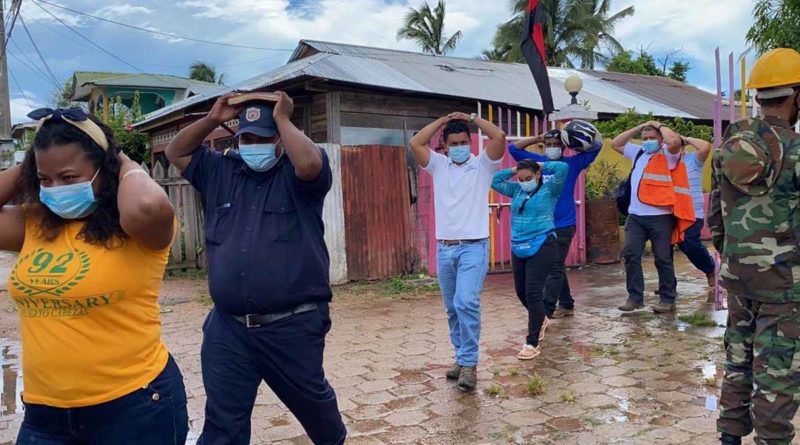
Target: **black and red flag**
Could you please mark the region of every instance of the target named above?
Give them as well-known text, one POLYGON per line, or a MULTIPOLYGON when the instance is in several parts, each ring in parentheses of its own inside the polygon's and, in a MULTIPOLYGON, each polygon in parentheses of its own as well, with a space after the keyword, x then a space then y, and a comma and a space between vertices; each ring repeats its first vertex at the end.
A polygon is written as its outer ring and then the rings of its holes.
POLYGON ((554 111, 554 107, 546 63, 546 53, 544 41, 543 24, 544 12, 543 7, 538 0, 529 0, 528 6, 525 19, 525 25, 521 39, 521 51, 532 73, 542 101, 544 113, 548 114, 554 111))

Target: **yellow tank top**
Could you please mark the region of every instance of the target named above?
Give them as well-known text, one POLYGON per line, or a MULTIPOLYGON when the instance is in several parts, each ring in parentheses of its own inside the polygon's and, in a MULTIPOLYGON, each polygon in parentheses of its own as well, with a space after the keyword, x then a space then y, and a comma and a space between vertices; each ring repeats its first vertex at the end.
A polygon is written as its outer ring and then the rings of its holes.
POLYGON ((158 252, 148 250, 128 238, 120 247, 111 250, 76 239, 83 223, 73 222, 66 225, 57 238, 51 242, 41 239, 36 225, 28 220, 24 244, 9 278, 9 292, 15 303, 20 316, 22 345, 24 398, 26 402, 64 408, 90 406, 116 399, 148 384, 164 369, 169 355, 161 338, 160 312, 157 298, 168 258, 169 248, 158 252))

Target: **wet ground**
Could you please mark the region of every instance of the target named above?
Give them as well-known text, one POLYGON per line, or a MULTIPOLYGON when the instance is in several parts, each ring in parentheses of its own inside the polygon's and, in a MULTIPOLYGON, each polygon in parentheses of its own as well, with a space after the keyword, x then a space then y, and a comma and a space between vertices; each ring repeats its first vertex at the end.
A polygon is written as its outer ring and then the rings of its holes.
MULTIPOLYGON (((340 287, 332 311, 333 324, 326 353, 326 370, 339 399, 352 444, 671 444, 714 444, 722 356, 721 339, 726 312, 715 312, 706 302, 705 280, 677 255, 679 278, 679 314, 659 317, 646 310, 624 315, 614 308, 625 300, 624 276, 620 265, 571 271, 570 278, 578 303, 576 317, 556 321, 548 328, 542 355, 532 362, 521 362, 514 358, 524 339, 526 314, 513 294, 510 274, 489 276, 483 296, 483 320, 479 389, 473 394, 463 394, 443 376, 452 359, 443 309, 437 291, 397 282, 340 287), (715 326, 699 327, 678 318, 697 312, 708 316, 694 318, 715 326)), ((210 306, 204 280, 186 278, 166 280, 162 293, 164 338, 185 374, 193 442, 202 426, 204 396, 199 365, 200 325, 210 306)), ((0 301, 0 349, 3 375, 0 390, 0 444, 12 443, 21 422, 19 348, 16 315, 7 297, 0 301)), ((253 444, 308 444, 301 427, 263 384, 253 415, 253 444)), ((646 268, 648 289, 657 286, 652 264, 646 268)), ((0 256, 0 274, 7 270, 12 258, 0 256)))

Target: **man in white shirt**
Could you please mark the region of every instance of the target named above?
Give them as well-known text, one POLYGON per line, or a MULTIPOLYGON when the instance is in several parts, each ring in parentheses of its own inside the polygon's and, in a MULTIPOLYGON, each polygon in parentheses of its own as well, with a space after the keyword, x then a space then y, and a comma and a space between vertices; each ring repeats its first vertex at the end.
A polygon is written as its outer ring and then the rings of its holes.
POLYGON ((691 193, 694 204, 696 219, 695 225, 686 231, 684 240, 678 246, 696 268, 705 274, 709 287, 713 287, 715 283, 715 275, 716 265, 708 250, 701 240, 701 232, 704 225, 705 209, 705 202, 702 181, 703 168, 712 148, 712 144, 706 141, 697 138, 680 136, 684 147, 690 145, 697 149, 693 152, 685 152, 683 159, 685 163, 689 180, 691 193))
POLYGON ((612 148, 633 162, 631 178, 631 198, 628 217, 625 226, 625 243, 622 254, 625 264, 628 299, 619 309, 626 312, 644 308, 644 279, 641 262, 646 242, 650 241, 659 278, 659 291, 660 303, 653 306, 653 311, 657 313, 674 312, 677 282, 674 270, 672 245, 671 240, 675 219, 672 208, 654 206, 641 202, 639 194, 640 183, 650 160, 658 153, 665 153, 670 171, 676 168, 681 160, 682 143, 678 134, 658 122, 650 121, 633 128, 617 136, 612 142, 612 148), (633 137, 641 133, 642 145, 637 145, 629 142, 633 137))
POLYGON ((443 117, 428 125, 413 137, 410 143, 416 162, 433 178, 437 247, 437 273, 448 319, 451 341, 455 350, 455 364, 446 374, 448 379, 458 379, 458 387, 463 391, 473 391, 477 382, 476 368, 478 360, 480 328, 480 295, 489 264, 489 218, 488 197, 494 173, 499 170, 506 144, 504 132, 490 122, 475 115, 456 112, 443 117), (476 124, 489 139, 484 151, 475 156, 471 152, 471 132, 467 122, 476 124), (443 154, 431 150, 429 143, 438 130, 443 128, 443 154))

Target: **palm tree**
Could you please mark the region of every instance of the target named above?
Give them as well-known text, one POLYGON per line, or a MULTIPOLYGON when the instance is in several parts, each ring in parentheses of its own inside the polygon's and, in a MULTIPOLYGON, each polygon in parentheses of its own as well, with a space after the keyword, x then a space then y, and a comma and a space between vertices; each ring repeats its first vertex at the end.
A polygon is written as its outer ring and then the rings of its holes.
MULTIPOLYGON (((574 60, 580 61, 580 67, 588 69, 594 68, 596 62, 604 62, 605 56, 599 50, 604 48, 614 52, 622 49, 621 45, 612 35, 614 26, 621 20, 633 14, 635 9, 631 6, 609 17, 610 0, 541 0, 544 12, 543 29, 548 66, 574 66, 574 60)), ((510 0, 510 5, 514 15, 512 19, 498 26, 493 42, 494 48, 509 48, 504 60, 511 62, 524 62, 519 45, 524 26, 528 0, 510 0)))
POLYGON ((215 67, 207 63, 201 61, 197 61, 190 66, 190 73, 189 78, 195 80, 224 85, 224 73, 217 76, 215 67))
POLYGON ((437 6, 432 10, 426 1, 418 11, 411 7, 405 17, 404 26, 397 31, 397 40, 407 39, 416 41, 421 47, 424 52, 436 55, 443 55, 453 51, 463 35, 460 30, 448 38, 444 32, 445 10, 445 4, 444 0, 439 0, 437 6))

